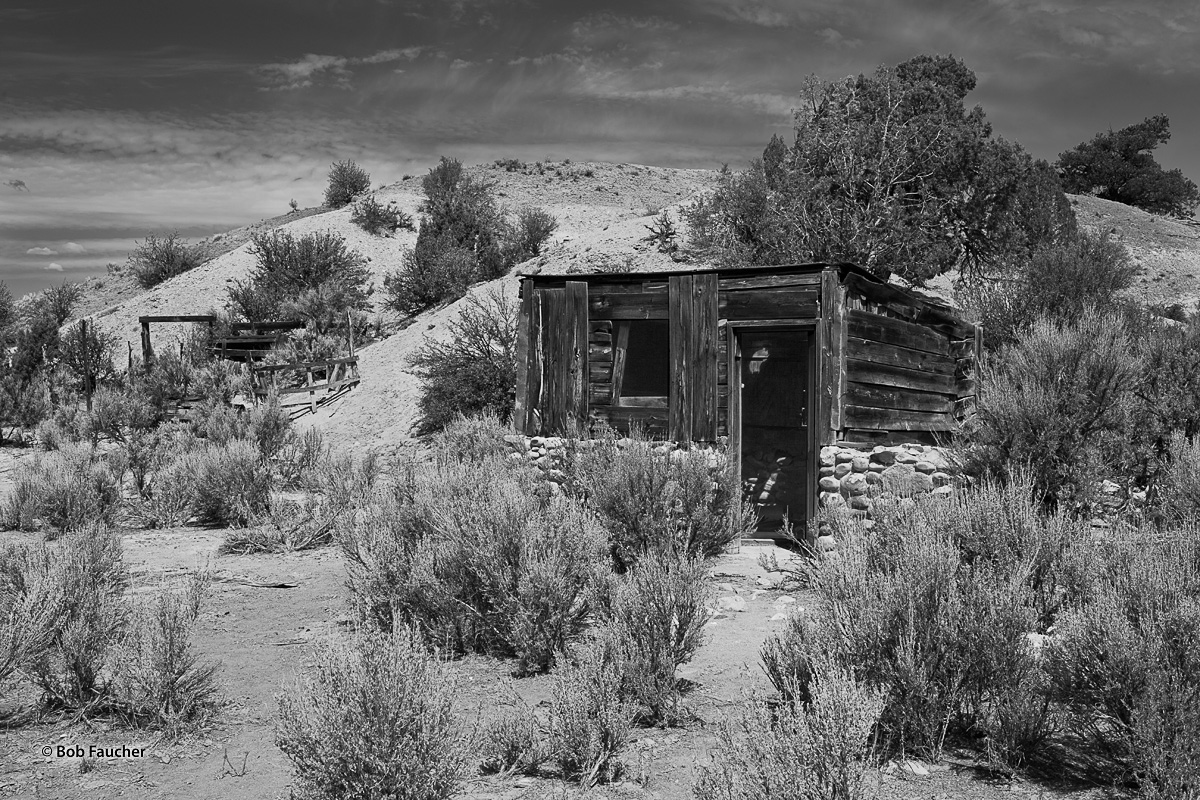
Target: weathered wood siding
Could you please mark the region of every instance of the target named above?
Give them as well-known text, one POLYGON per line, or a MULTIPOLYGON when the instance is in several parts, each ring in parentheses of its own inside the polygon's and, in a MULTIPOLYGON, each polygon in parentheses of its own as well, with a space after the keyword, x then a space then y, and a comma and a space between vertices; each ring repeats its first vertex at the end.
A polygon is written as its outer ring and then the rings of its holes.
POLYGON ((525 366, 524 375, 518 378, 517 399, 514 412, 524 431, 537 435, 557 435, 585 430, 588 411, 588 307, 588 287, 584 281, 567 281, 563 287, 530 287, 522 299, 522 331, 525 348, 518 347, 518 363, 525 366))
POLYGON ((890 286, 874 283, 850 272, 843 281, 847 296, 844 326, 845 378, 842 390, 842 409, 838 436, 839 440, 887 444, 904 441, 932 441, 951 432, 974 396, 975 328, 954 318, 947 309, 916 298, 890 286))
POLYGON ((817 443, 927 441, 947 433, 975 404, 979 331, 936 302, 879 282, 843 265, 800 265, 788 270, 700 272, 664 275, 597 276, 578 281, 552 277, 527 279, 523 285, 518 352, 519 369, 515 415, 517 427, 530 434, 560 432, 573 425, 606 423, 621 431, 640 425, 648 434, 682 440, 706 440, 735 434, 730 425, 735 385, 729 366, 729 327, 740 325, 815 326, 814 436, 817 443), (668 324, 670 387, 662 397, 623 397, 622 390, 630 326, 634 320, 659 320, 668 324))
POLYGON ((671 276, 669 286, 670 358, 671 390, 669 397, 669 414, 670 438, 675 441, 714 441, 717 435, 718 417, 718 284, 715 272, 690 275, 671 276))

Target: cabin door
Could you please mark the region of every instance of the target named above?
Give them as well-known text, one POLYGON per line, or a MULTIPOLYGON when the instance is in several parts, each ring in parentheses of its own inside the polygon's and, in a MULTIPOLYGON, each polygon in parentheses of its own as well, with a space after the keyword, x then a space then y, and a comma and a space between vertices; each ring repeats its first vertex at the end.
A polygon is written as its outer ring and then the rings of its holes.
POLYGON ((799 536, 803 536, 809 515, 811 435, 810 404, 810 384, 812 359, 810 330, 795 328, 743 328, 735 332, 735 374, 740 375, 740 390, 737 401, 742 490, 760 516, 760 532, 780 531, 786 518, 799 536))

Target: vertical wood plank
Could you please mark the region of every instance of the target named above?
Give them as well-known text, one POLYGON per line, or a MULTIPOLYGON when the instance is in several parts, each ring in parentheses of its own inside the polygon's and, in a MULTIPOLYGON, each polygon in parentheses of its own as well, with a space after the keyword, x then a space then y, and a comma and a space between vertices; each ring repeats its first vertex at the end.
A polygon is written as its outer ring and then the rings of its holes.
POLYGON ((539 404, 542 418, 539 435, 553 435, 561 424, 565 399, 563 389, 561 364, 564 348, 563 340, 565 333, 561 325, 564 290, 547 288, 540 291, 539 295, 541 314, 543 344, 542 349, 542 392, 539 404))
POLYGON ((740 346, 736 332, 731 326, 726 326, 727 350, 727 371, 729 387, 728 418, 727 428, 729 439, 727 455, 735 464, 735 484, 740 497, 742 493, 742 447, 741 424, 741 393, 742 386, 740 366, 740 346))
POLYGON ((983 352, 983 343, 984 339, 982 323, 976 323, 973 352, 972 376, 974 380, 975 407, 979 408, 982 396, 982 385, 980 377, 980 368, 983 352))
POLYGON ((668 434, 673 441, 691 441, 691 401, 692 365, 690 361, 690 346, 693 318, 693 275, 682 275, 669 277, 668 302, 670 368, 670 390, 668 404, 668 434))
POLYGON ((847 339, 846 288, 838 282, 834 289, 830 311, 831 331, 831 354, 834 384, 830 412, 830 427, 835 431, 840 431, 845 428, 844 409, 847 384, 847 339))
POLYGON ((528 390, 530 321, 533 289, 532 283, 523 278, 519 292, 519 309, 515 359, 516 373, 512 422, 514 432, 528 435, 529 431, 528 411, 529 405, 527 394, 528 390))
POLYGON ((819 305, 820 318, 817 327, 817 355, 818 391, 816 395, 817 419, 812 431, 818 445, 833 444, 836 439, 836 429, 832 417, 833 402, 837 389, 838 366, 835 359, 833 342, 836 329, 833 317, 839 283, 836 271, 832 268, 826 268, 821 274, 819 305))
POLYGON ((141 322, 141 341, 143 364, 148 366, 153 356, 150 335, 150 322, 141 322))
POLYGON ((529 347, 526 395, 527 400, 526 411, 526 433, 531 436, 540 433, 543 410, 541 403, 543 398, 542 375, 542 365, 544 361, 544 340, 541 323, 542 317, 541 291, 530 285, 529 347))
POLYGON ((615 334, 613 346, 612 401, 614 405, 618 404, 622 394, 624 372, 626 363, 630 328, 630 322, 625 320, 615 322, 615 334))
POLYGON ((691 436, 693 440, 710 442, 716 440, 718 417, 718 400, 717 363, 720 348, 719 343, 718 286, 716 273, 696 274, 693 278, 693 322, 691 350, 693 383, 691 387, 692 409, 691 436))
POLYGON ((565 365, 567 369, 567 402, 563 433, 574 436, 581 436, 585 430, 588 413, 588 287, 585 281, 567 281, 564 293, 564 328, 569 330, 565 365))
POLYGON ((816 425, 813 429, 817 445, 833 445, 841 428, 841 413, 845 382, 845 368, 846 295, 834 267, 821 271, 821 318, 817 325, 817 416, 816 425))
POLYGON ((88 320, 85 318, 80 320, 80 359, 84 374, 84 388, 86 400, 86 408, 90 412, 93 406, 93 371, 89 360, 88 345, 88 320))

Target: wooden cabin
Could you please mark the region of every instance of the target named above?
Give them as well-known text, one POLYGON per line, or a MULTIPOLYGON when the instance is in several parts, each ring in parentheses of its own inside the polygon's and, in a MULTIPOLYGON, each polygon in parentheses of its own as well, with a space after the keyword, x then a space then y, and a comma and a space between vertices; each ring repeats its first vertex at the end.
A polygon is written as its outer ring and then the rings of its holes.
POLYGON ((822 445, 865 447, 911 443, 931 444, 946 436, 975 401, 974 367, 980 347, 980 328, 963 321, 943 302, 887 283, 851 264, 804 264, 702 271, 526 276, 521 283, 514 426, 524 435, 586 435, 602 422, 622 432, 636 425, 650 435, 675 441, 710 442, 726 436, 745 490, 751 493, 767 528, 784 516, 799 522, 814 514, 822 445))

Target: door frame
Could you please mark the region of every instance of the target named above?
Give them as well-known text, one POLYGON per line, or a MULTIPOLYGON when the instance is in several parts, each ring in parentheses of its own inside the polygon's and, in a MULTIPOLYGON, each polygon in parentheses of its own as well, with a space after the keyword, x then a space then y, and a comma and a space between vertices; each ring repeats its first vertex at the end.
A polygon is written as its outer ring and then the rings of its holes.
POLYGON ((730 320, 725 323, 727 340, 727 371, 729 390, 729 451, 734 459, 734 472, 740 500, 742 495, 741 360, 739 333, 744 330, 775 330, 808 333, 808 364, 807 441, 808 479, 805 494, 805 520, 792 522, 794 535, 809 548, 815 546, 815 527, 808 524, 817 511, 817 489, 819 478, 819 455, 821 446, 816 432, 818 396, 818 320, 809 319, 730 320))

